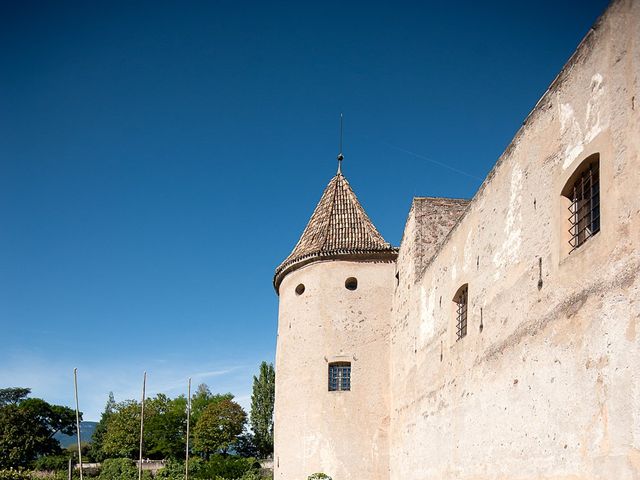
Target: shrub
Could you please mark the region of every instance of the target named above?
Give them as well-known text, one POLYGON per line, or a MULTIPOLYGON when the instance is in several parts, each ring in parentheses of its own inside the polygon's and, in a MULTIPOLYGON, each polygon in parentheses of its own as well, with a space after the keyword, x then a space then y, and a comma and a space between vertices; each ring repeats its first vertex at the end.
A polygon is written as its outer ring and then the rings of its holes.
MULTIPOLYGON (((50 472, 37 471, 31 472, 31 480, 68 480, 68 472, 60 470, 58 471, 50 472)), ((74 470, 72 476, 73 480, 79 480, 79 470, 74 470)), ((92 477, 88 475, 85 471, 84 478, 92 477)))
MULTIPOLYGON (((134 461, 126 458, 114 458, 112 459, 107 459, 102 462, 98 480, 138 480, 138 470, 134 461)), ((150 471, 143 471, 142 479, 149 480, 152 478, 150 471)))
POLYGON ((228 480, 239 479, 248 472, 260 470, 260 464, 253 458, 246 458, 234 456, 213 455, 202 467, 198 473, 198 477, 207 479, 219 477, 228 480))
POLYGON ((33 468, 39 471, 57 471, 62 470, 67 471, 68 467, 69 455, 61 454, 63 455, 49 455, 38 458, 34 463, 33 468))
POLYGON ((331 480, 333 479, 329 476, 323 473, 314 473, 308 477, 308 480, 331 480))
MULTIPOLYGON (((182 461, 171 459, 165 461, 165 466, 156 473, 153 479, 172 480, 184 480, 185 470, 184 462, 182 461)), ((194 457, 189 459, 189 477, 196 479, 204 479, 209 480, 208 477, 204 477, 200 474, 204 468, 205 464, 201 458, 197 457, 194 457)))
POLYGON ((0 480, 30 480, 30 476, 27 472, 20 470, 15 470, 12 468, 8 469, 0 469, 0 480))
POLYGON ((247 472, 241 477, 237 480, 267 480, 267 477, 265 477, 255 470, 251 470, 247 472))
MULTIPOLYGON (((157 472, 154 478, 156 479, 171 480, 183 480, 185 473, 184 463, 179 461, 173 460, 167 460, 164 467, 157 472)), ((191 460, 190 463, 190 475, 194 475, 194 472, 191 460)))

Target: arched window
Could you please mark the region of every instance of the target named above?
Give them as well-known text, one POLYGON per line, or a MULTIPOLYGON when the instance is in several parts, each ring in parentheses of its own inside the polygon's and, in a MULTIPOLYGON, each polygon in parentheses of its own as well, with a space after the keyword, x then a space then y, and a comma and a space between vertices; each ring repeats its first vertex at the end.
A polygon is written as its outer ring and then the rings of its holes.
POLYGON ((456 335, 458 341, 467 335, 467 322, 468 300, 468 284, 465 284, 460 287, 453 298, 456 308, 456 335))
POLYGON ((570 253, 581 246, 600 230, 600 202, 599 169, 599 154, 594 154, 583 161, 570 178, 562 191, 562 195, 569 200, 568 208, 569 212, 567 228, 569 233, 570 253))
POLYGON ((329 376, 328 381, 328 391, 350 391, 351 369, 351 362, 336 362, 334 363, 330 363, 328 372, 329 376))

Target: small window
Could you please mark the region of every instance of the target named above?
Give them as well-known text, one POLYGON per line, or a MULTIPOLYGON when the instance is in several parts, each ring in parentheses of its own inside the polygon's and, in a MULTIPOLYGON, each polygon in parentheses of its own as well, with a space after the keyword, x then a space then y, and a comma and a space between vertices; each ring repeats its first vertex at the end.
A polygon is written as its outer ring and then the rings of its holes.
POLYGON ((338 362, 336 363, 330 363, 329 368, 328 391, 350 391, 351 369, 351 363, 347 362, 338 362))
POLYGON ((600 230, 600 199, 599 176, 599 155, 596 154, 585 160, 572 176, 563 191, 563 195, 570 200, 568 222, 570 253, 577 249, 600 230))
POLYGON ((304 284, 300 284, 296 287, 295 292, 297 295, 301 295, 304 293, 305 289, 305 288, 304 284))
POLYGON ((346 279, 345 284, 345 288, 352 291, 357 289, 358 283, 357 279, 354 277, 350 277, 346 279))
POLYGON ((468 300, 468 285, 466 284, 459 289, 454 298, 454 302, 456 305, 456 330, 457 340, 462 339, 467 333, 467 322, 468 300))

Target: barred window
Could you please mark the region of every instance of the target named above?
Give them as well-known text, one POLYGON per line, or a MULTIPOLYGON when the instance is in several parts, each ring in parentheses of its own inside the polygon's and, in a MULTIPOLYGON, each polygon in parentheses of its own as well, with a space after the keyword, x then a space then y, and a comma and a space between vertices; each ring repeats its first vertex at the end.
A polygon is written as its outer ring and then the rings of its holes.
POLYGON ((563 191, 563 195, 570 200, 569 209, 569 237, 570 253, 581 246, 600 230, 600 199, 599 176, 599 155, 595 154, 585 161, 571 178, 563 191))
POLYGON ((460 287, 454 298, 454 302, 456 305, 456 330, 457 340, 462 339, 467 333, 467 321, 468 299, 468 285, 466 284, 460 287))
POLYGON ((351 363, 346 362, 329 363, 329 378, 328 387, 329 391, 350 391, 351 369, 351 363))

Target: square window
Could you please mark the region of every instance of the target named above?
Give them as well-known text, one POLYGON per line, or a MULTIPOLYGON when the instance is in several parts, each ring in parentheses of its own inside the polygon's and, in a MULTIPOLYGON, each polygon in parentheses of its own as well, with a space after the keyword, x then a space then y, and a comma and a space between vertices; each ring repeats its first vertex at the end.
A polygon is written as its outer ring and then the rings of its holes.
POLYGON ((337 363, 333 363, 329 364, 329 370, 328 375, 329 379, 328 386, 329 391, 349 391, 351 382, 351 364, 348 362, 341 362, 337 363))

